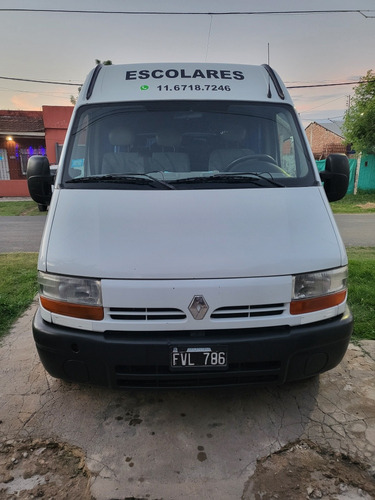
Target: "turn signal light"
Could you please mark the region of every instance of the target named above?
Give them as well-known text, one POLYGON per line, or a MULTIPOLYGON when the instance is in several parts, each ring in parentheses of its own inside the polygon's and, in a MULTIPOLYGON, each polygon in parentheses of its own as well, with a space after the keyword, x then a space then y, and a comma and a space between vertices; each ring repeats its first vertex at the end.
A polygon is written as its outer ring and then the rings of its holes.
POLYGON ((101 321, 104 317, 104 312, 103 307, 99 306, 91 306, 79 304, 75 304, 67 302, 63 302, 50 299, 40 295, 40 300, 43 307, 50 312, 62 315, 67 316, 83 319, 101 321))
POLYGON ((339 305, 345 301, 347 291, 345 290, 340 291, 340 292, 324 296, 307 299, 294 300, 290 304, 290 314, 295 315, 309 313, 333 307, 339 305))

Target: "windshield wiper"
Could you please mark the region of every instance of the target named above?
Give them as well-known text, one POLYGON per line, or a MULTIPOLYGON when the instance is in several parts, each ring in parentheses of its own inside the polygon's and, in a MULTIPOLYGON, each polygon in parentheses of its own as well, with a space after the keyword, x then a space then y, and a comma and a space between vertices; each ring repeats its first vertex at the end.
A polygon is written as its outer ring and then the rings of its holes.
POLYGON ((174 181, 174 184, 181 184, 188 183, 192 184, 219 182, 244 183, 251 183, 255 185, 260 187, 264 187, 263 180, 277 187, 285 187, 285 185, 276 181, 272 177, 268 177, 261 174, 253 173, 218 173, 205 177, 198 176, 194 177, 181 179, 174 181))
POLYGON ((110 174, 89 176, 83 177, 79 177, 72 179, 66 181, 66 183, 99 183, 103 182, 114 183, 128 183, 150 185, 155 184, 153 185, 162 186, 168 189, 176 189, 174 186, 160 179, 158 179, 150 175, 141 173, 132 173, 130 174, 110 174))
POLYGON ((228 180, 233 179, 242 181, 246 181, 252 180, 256 181, 258 180, 265 181, 277 187, 285 187, 285 185, 275 180, 274 179, 271 174, 266 175, 254 172, 244 173, 240 173, 232 172, 234 173, 226 172, 224 173, 218 173, 213 175, 214 178, 218 178, 228 180))

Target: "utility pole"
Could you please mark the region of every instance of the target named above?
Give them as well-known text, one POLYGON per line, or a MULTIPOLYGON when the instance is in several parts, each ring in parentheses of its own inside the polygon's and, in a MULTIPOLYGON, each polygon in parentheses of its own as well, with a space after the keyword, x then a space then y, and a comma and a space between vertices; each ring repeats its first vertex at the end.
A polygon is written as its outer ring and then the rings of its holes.
POLYGON ((362 153, 359 153, 357 157, 356 168, 355 173, 354 186, 354 190, 353 194, 356 195, 358 191, 358 185, 360 169, 362 156, 362 153))

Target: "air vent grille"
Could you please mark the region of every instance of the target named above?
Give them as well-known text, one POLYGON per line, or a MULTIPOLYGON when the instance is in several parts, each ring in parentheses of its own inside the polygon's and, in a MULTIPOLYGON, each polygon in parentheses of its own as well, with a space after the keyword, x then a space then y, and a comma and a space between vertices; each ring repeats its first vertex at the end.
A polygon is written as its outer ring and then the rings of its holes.
POLYGON ((186 319, 186 314, 181 310, 174 308, 109 308, 109 314, 111 319, 125 321, 138 321, 142 322, 153 321, 182 321, 186 319))
POLYGON ((241 306, 234 306, 222 307, 218 308, 212 312, 211 319, 220 320, 225 320, 243 318, 255 318, 264 317, 262 318, 277 316, 283 314, 286 306, 282 302, 277 304, 270 304, 247 306, 249 305, 241 306))

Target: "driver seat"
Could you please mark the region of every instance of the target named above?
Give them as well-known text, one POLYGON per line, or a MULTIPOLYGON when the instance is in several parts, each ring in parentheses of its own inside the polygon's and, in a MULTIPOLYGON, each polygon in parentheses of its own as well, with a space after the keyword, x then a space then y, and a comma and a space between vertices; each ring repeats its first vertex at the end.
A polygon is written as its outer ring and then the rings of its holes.
POLYGON ((254 154, 253 150, 246 148, 241 148, 240 146, 246 135, 246 130, 240 127, 225 130, 220 133, 224 148, 214 150, 210 153, 208 168, 210 170, 224 171, 229 164, 235 160, 241 157, 254 154))

